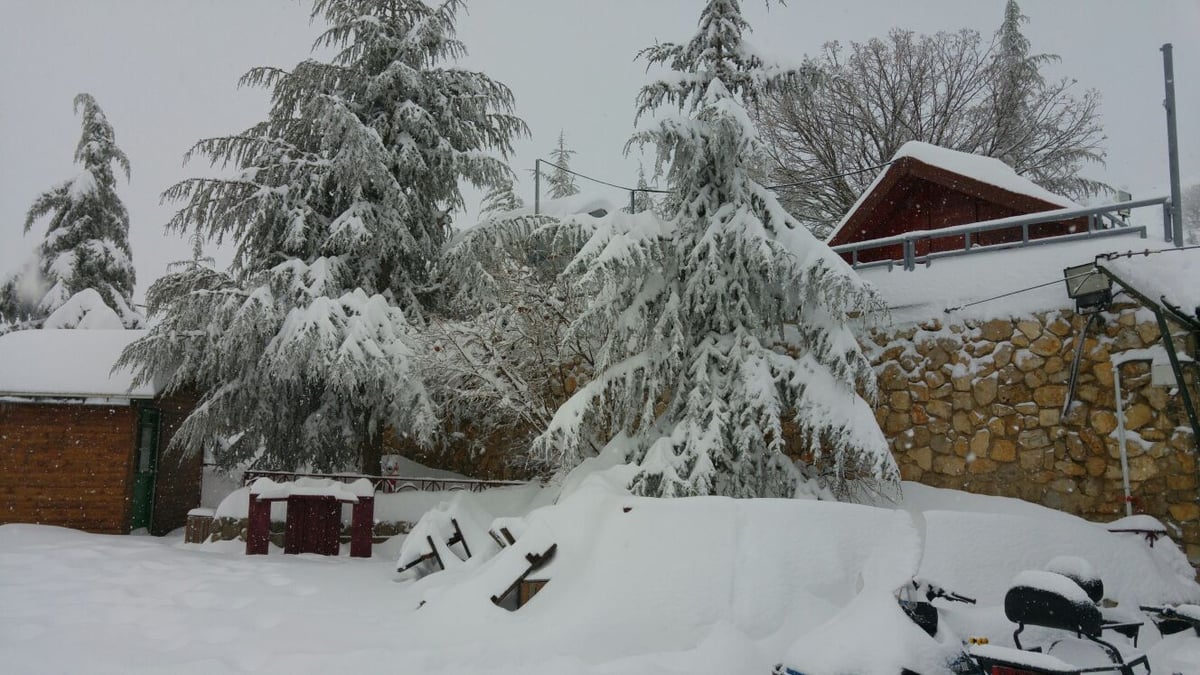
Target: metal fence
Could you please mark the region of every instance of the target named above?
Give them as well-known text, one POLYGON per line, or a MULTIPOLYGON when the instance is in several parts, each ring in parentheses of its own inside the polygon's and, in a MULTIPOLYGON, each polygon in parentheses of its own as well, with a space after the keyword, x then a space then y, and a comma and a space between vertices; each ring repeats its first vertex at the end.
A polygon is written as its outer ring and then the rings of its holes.
POLYGON ((1164 237, 1166 242, 1172 242, 1172 227, 1170 198, 1164 196, 1099 206, 1067 208, 1020 216, 1015 216, 933 230, 913 231, 889 237, 835 246, 832 250, 841 254, 849 254, 851 264, 858 269, 882 266, 890 268, 898 264, 905 270, 913 270, 918 263, 927 265, 935 259, 1012 248, 1016 248, 1069 241, 1136 234, 1143 239, 1147 236, 1147 227, 1130 225, 1116 215, 1138 208, 1160 206, 1163 211, 1164 237), (1030 238, 1030 226, 1072 220, 1084 217, 1088 218, 1088 227, 1086 231, 1064 235, 1036 238, 1030 238), (1022 235, 1020 241, 986 245, 973 244, 973 237, 977 239, 980 233, 1019 230, 1022 235), (902 258, 859 262, 861 252, 888 248, 901 245, 902 258), (962 248, 939 251, 932 243, 949 239, 961 239, 962 248), (930 253, 917 254, 918 244, 929 243, 930 253))
POLYGON ((410 491, 454 491, 463 490, 473 492, 480 492, 487 489, 527 484, 522 481, 462 479, 371 475, 340 473, 315 473, 257 470, 246 470, 243 476, 243 484, 248 485, 258 478, 268 478, 276 482, 291 481, 301 478, 331 479, 346 483, 350 483, 364 478, 369 480, 377 493, 394 493, 410 491))

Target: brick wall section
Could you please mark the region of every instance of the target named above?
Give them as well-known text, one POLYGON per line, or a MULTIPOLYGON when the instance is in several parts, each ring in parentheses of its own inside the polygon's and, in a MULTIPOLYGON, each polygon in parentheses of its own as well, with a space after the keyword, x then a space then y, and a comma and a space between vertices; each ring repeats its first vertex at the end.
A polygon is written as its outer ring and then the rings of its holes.
MULTIPOLYGON (((1127 305, 1103 315, 1107 322, 1085 340, 1073 405, 1066 417, 1060 417, 1076 345, 1086 319, 1069 311, 1055 311, 1017 320, 1005 319, 944 325, 938 322, 873 334, 865 346, 879 374, 880 396, 875 413, 890 442, 905 479, 984 494, 1016 497, 1098 521, 1110 521, 1124 515, 1124 507, 1111 356, 1161 343, 1159 330, 1150 311, 1127 305)), ((1200 510, 1195 443, 1180 396, 1150 384, 1149 362, 1132 362, 1121 366, 1131 483, 1136 512, 1148 513, 1164 523, 1194 563, 1200 562, 1200 510)), ((1200 401, 1194 373, 1188 375, 1193 400, 1200 401)), ((1177 350, 1188 342, 1176 334, 1177 350)))
POLYGON ((53 524, 102 533, 122 533, 127 532, 129 485, 136 432, 136 411, 133 407, 30 404, 0 402, 0 523, 24 522, 53 524))
POLYGON ((158 458, 154 505, 150 532, 158 536, 185 525, 188 511, 200 505, 203 452, 200 448, 185 448, 175 451, 169 450, 169 445, 178 427, 194 407, 197 397, 190 393, 179 393, 160 397, 149 404, 161 411, 159 445, 160 453, 158 458))

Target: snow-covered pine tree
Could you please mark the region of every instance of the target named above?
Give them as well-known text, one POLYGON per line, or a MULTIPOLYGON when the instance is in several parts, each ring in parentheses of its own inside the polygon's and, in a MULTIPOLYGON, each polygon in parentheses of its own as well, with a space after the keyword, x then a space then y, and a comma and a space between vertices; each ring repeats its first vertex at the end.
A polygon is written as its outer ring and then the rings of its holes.
POLYGON ((37 197, 27 213, 24 229, 27 234, 41 218, 50 216, 46 234, 38 250, 37 279, 10 280, 1 291, 0 304, 12 311, 24 308, 24 327, 39 327, 45 319, 74 295, 93 288, 127 328, 141 326, 143 318, 132 306, 131 298, 135 281, 129 241, 129 215, 117 193, 113 163, 122 169, 128 181, 130 170, 128 159, 116 144, 114 130, 91 94, 81 93, 74 98, 75 112, 82 112, 82 133, 74 154, 75 162, 83 168, 78 175, 53 187, 37 197), (17 297, 22 286, 26 289, 23 297, 35 288, 39 298, 17 297))
POLYGON ((1011 166, 1016 164, 1016 151, 1024 144, 1025 125, 1032 123, 1027 100, 1033 87, 1039 86, 1045 82, 1040 73, 1040 64, 1055 58, 1048 55, 1030 55, 1030 41, 1021 33, 1021 24, 1028 22, 1028 17, 1022 14, 1016 0, 1008 0, 1005 7, 1004 19, 996 36, 996 50, 993 63, 995 81, 993 94, 995 122, 994 148, 992 154, 1011 166))
POLYGON ((193 387, 202 397, 175 437, 174 445, 195 452, 217 437, 235 442, 222 444, 216 460, 227 467, 255 458, 261 467, 378 470, 384 429, 427 442, 436 427, 435 410, 414 362, 414 333, 434 292, 431 281, 448 229, 448 213, 462 205, 459 180, 486 189, 512 178, 508 166, 490 153, 509 154, 513 138, 527 129, 512 113, 511 91, 482 74, 444 64, 464 54, 464 45, 455 38, 455 19, 463 1, 447 0, 433 7, 422 0, 314 0, 312 15, 330 26, 315 44, 337 50, 330 64, 308 59, 289 71, 267 67, 250 70, 241 83, 270 88, 273 102, 266 120, 239 134, 200 141, 190 153, 241 169, 233 178, 191 178, 168 189, 164 197, 184 203, 167 227, 235 242, 235 258, 228 273, 197 264, 163 278, 150 289, 146 303, 160 319, 146 338, 128 348, 121 361, 134 364, 143 380, 168 371, 170 391, 193 387))
POLYGON ((759 142, 745 106, 776 87, 802 79, 805 73, 768 66, 741 38, 749 29, 736 0, 707 0, 701 13, 698 32, 687 44, 659 44, 641 52, 651 65, 668 64, 674 73, 641 89, 637 109, 639 119, 655 113, 650 127, 631 138, 632 145, 654 144, 676 195, 667 223, 649 214, 607 218, 564 271, 579 281, 587 301, 571 332, 604 336, 594 378, 560 408, 534 448, 569 465, 582 459, 590 435, 628 434, 638 442, 633 459, 641 466, 631 488, 645 495, 793 496, 798 475, 784 448, 785 424, 799 429, 813 459, 838 482, 862 473, 895 486, 898 472, 869 405, 856 391, 875 394, 874 375, 847 322, 847 313, 877 310, 880 301, 841 260, 784 211, 773 194, 753 179, 750 169, 759 142))
POLYGON ((652 195, 651 188, 646 178, 644 167, 639 164, 638 178, 632 202, 632 213, 639 213, 647 211, 655 212, 657 205, 652 195))
POLYGON ((548 193, 551 198, 561 198, 577 194, 579 190, 573 174, 569 173, 571 157, 575 155, 576 151, 568 149, 565 142, 565 132, 560 130, 560 134, 558 138, 556 147, 550 153, 550 161, 554 165, 548 177, 548 193))
POLYGON ((481 211, 482 215, 497 214, 514 211, 524 206, 524 202, 515 192, 513 182, 510 180, 493 188, 485 196, 481 205, 481 211))
POLYGON ((1102 137, 1095 115, 1098 95, 1090 90, 1081 101, 1065 96, 1074 80, 1047 81, 1041 72, 1042 66, 1061 60, 1056 54, 1031 54, 1031 43, 1021 31, 1021 26, 1029 21, 1015 0, 1007 0, 1002 23, 995 36, 993 55, 987 71, 990 86, 993 132, 984 142, 981 151, 988 156, 996 157, 1044 187, 1063 194, 1079 196, 1111 192, 1105 184, 1078 176, 1081 167, 1090 162, 1103 163, 1104 154, 1097 144, 1102 137))

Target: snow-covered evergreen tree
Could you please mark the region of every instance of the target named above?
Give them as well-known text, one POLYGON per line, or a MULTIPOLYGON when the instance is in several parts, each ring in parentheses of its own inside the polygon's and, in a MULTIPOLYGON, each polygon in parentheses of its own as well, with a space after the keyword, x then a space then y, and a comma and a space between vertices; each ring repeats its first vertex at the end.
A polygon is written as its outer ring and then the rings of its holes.
POLYGON ((569 172, 571 159, 577 152, 566 147, 565 132, 560 131, 556 147, 550 152, 550 161, 554 165, 548 177, 548 193, 551 198, 561 198, 577 194, 579 190, 573 174, 569 172))
POLYGON ((115 312, 125 327, 139 327, 144 319, 133 309, 131 300, 135 279, 129 242, 129 218, 126 208, 116 192, 115 163, 129 179, 129 160, 116 144, 114 130, 91 94, 81 93, 73 99, 76 112, 82 111, 82 133, 74 154, 75 162, 81 166, 80 174, 38 195, 28 212, 23 228, 27 234, 42 217, 49 217, 46 235, 38 250, 37 270, 25 270, 24 276, 37 278, 12 279, 0 289, 0 311, 22 316, 24 327, 39 327, 45 319, 75 295, 92 288, 108 308, 115 312))
POLYGON ((1004 19, 997 33, 996 48, 993 64, 995 82, 993 95, 995 133, 993 141, 994 145, 992 155, 1012 166, 1017 164, 1017 151, 1024 143, 1024 136, 1028 131, 1025 126, 1033 123, 1028 103, 1033 88, 1045 83, 1040 73, 1040 65, 1055 58, 1048 55, 1030 55, 1030 41, 1021 33, 1021 25, 1029 20, 1021 11, 1015 0, 1008 0, 1005 7, 1004 19))
POLYGON ((612 214, 601 222, 564 272, 577 281, 587 302, 568 334, 603 336, 593 379, 560 408, 534 448, 569 465, 581 460, 593 435, 604 439, 626 432, 639 443, 632 459, 642 468, 631 486, 640 494, 668 496, 714 494, 742 497, 794 495, 799 477, 784 448, 785 424, 801 431, 813 461, 827 468, 837 482, 861 472, 894 485, 898 472, 869 405, 856 391, 874 395, 874 375, 847 322, 848 312, 872 312, 880 303, 848 266, 783 210, 773 194, 753 179, 751 163, 759 156, 757 135, 745 109, 764 93, 803 77, 803 73, 767 65, 742 38, 748 28, 736 0, 707 0, 701 13, 698 32, 687 44, 659 44, 641 52, 651 65, 669 65, 673 73, 641 89, 637 116, 654 120, 630 144, 653 144, 675 194, 667 222, 648 214, 612 214))
POLYGON ((464 54, 464 45, 455 38, 455 22, 462 0, 447 0, 433 7, 422 0, 314 0, 312 15, 330 25, 315 45, 336 50, 331 63, 306 60, 290 71, 267 67, 251 70, 241 82, 271 89, 272 105, 267 119, 239 134, 200 141, 190 153, 241 169, 233 178, 191 178, 170 188, 164 196, 183 204, 168 227, 235 242, 235 258, 228 273, 197 264, 163 278, 150 289, 146 302, 160 322, 122 357, 138 366, 142 379, 169 371, 171 390, 193 387, 203 396, 173 441, 194 453, 215 437, 237 439, 217 453, 218 463, 229 466, 256 457, 260 466, 338 469, 356 466, 377 473, 384 429, 427 442, 438 424, 432 402, 414 361, 415 333, 436 290, 431 282, 448 233, 449 213, 463 205, 459 181, 490 189, 512 178, 508 166, 490 153, 509 154, 513 137, 527 130, 513 114, 511 91, 482 74, 445 64, 464 54))
POLYGON ((657 209, 657 205, 653 197, 652 189, 646 178, 644 167, 639 164, 638 179, 632 202, 632 213, 639 213, 647 211, 653 212, 657 209))
POLYGON ((485 196, 481 206, 481 213, 485 215, 509 212, 522 208, 524 204, 523 200, 515 193, 513 182, 509 180, 491 189, 485 196))

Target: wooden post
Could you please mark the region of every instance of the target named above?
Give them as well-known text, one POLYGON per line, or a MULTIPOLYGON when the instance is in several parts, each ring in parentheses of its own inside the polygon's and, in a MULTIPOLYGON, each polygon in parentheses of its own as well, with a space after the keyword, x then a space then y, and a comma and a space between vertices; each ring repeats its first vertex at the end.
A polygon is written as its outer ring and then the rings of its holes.
POLYGON ((352 511, 350 557, 372 557, 374 496, 360 497, 358 502, 353 504, 352 511))
POLYGON ((271 510, 271 502, 262 500, 256 494, 250 493, 249 498, 248 521, 246 539, 246 555, 264 555, 269 553, 269 530, 271 510))

